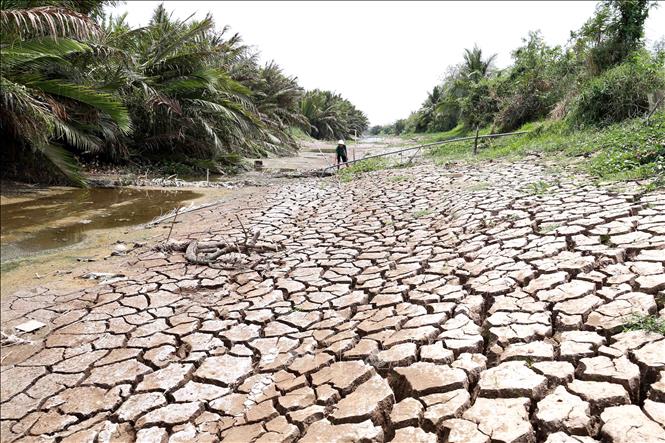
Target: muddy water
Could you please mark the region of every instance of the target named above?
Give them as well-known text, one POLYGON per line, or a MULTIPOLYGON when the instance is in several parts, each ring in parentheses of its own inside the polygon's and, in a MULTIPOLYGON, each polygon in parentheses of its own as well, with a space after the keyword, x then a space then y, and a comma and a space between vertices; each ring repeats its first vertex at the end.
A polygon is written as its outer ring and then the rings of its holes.
POLYGON ((26 201, 8 202, 2 205, 0 230, 3 262, 78 243, 85 237, 88 231, 113 228, 144 223, 183 204, 188 200, 199 198, 202 194, 188 190, 149 190, 130 188, 95 188, 69 190, 53 195, 47 195, 26 201))

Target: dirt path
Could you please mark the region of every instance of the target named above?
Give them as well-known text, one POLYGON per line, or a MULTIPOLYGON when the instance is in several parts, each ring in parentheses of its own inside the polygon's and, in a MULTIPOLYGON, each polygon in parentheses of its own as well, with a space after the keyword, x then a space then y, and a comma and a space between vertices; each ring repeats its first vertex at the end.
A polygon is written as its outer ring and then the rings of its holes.
MULTIPOLYGON (((335 151, 336 141, 301 140, 300 149, 297 154, 291 157, 272 157, 252 160, 261 160, 266 171, 310 171, 324 168, 335 164, 336 160, 335 151)), ((398 147, 416 144, 415 140, 405 140, 397 137, 387 136, 361 138, 357 141, 347 141, 348 160, 361 159, 366 156, 387 152, 394 150, 398 147)))
POLYGON ((640 195, 638 188, 599 188, 582 178, 551 176, 534 159, 523 163, 441 167, 424 165, 404 170, 380 171, 341 185, 336 179, 300 180, 259 190, 223 205, 186 216, 174 231, 177 239, 215 240, 244 238, 237 214, 246 228, 261 231, 263 241, 283 244, 283 251, 262 254, 254 267, 234 271, 188 264, 182 253, 163 253, 144 248, 104 269, 126 275, 128 279, 72 292, 39 288, 2 298, 2 328, 6 331, 30 318, 47 323, 38 332, 21 336, 32 343, 2 347, 2 439, 6 442, 35 437, 66 442, 95 441, 306 441, 591 442, 601 438, 610 442, 664 441, 665 339, 660 333, 621 332, 634 313, 665 316, 665 193, 640 195))

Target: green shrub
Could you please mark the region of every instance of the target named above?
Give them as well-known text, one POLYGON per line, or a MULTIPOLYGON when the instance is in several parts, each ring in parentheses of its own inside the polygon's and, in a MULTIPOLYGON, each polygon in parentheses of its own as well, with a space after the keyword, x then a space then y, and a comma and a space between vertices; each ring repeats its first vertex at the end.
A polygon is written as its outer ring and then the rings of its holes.
POLYGON ((498 100, 495 93, 495 79, 483 79, 476 83, 469 83, 467 87, 467 94, 460 100, 461 110, 461 119, 466 127, 471 128, 482 127, 492 122, 498 109, 498 100))
POLYGON ((643 50, 635 53, 628 61, 611 69, 592 79, 582 86, 580 92, 573 101, 568 119, 575 126, 583 126, 587 124, 598 125, 606 125, 646 114, 649 110, 648 94, 661 89, 665 88, 665 71, 661 60, 656 59, 643 50))
POLYGON ((547 116, 555 105, 564 95, 566 91, 574 81, 577 71, 570 54, 559 46, 550 47, 545 42, 540 32, 531 32, 527 38, 523 39, 523 45, 511 53, 514 61, 513 65, 506 70, 504 75, 497 78, 496 89, 499 100, 499 109, 494 119, 494 124, 499 132, 506 132, 511 131, 528 122, 539 120, 547 116))
POLYGON ((637 179, 657 175, 665 174, 665 112, 659 112, 653 116, 649 125, 638 119, 622 124, 613 125, 600 132, 594 140, 597 153, 589 162, 589 173, 602 178, 637 179))

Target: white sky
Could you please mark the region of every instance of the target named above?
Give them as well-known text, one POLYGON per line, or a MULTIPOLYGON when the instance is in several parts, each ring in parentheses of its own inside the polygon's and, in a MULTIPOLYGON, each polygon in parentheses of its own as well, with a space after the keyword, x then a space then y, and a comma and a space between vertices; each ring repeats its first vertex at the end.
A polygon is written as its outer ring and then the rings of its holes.
MULTIPOLYGON (((264 61, 274 59, 287 74, 297 76, 301 85, 307 89, 320 88, 339 92, 367 114, 372 124, 388 124, 417 110, 431 88, 441 79, 446 67, 461 62, 463 50, 477 43, 486 54, 498 53, 497 67, 506 67, 510 62, 510 51, 516 48, 528 31, 540 29, 549 44, 565 44, 572 30, 578 29, 594 11, 596 2, 589 1, 569 2, 374 2, 227 1, 221 2, 197 1, 164 1, 167 10, 174 11, 174 17, 184 18, 195 12, 200 19, 206 12, 212 12, 218 27, 229 25, 232 32, 239 32, 245 43, 257 47, 264 61)), ((128 20, 131 25, 145 25, 158 1, 129 1, 108 10, 114 14, 129 11, 128 20)), ((665 2, 651 12, 647 25, 646 36, 648 41, 656 40, 665 34, 665 2)))

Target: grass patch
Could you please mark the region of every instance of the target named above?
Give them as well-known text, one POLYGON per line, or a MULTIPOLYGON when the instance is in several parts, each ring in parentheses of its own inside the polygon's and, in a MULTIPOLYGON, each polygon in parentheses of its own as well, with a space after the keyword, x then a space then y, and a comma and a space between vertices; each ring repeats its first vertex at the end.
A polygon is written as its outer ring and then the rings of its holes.
POLYGON ((12 261, 8 261, 0 264, 0 273, 3 273, 11 271, 19 267, 21 264, 19 260, 14 260, 12 261))
POLYGON ((555 157, 558 164, 575 163, 576 167, 589 174, 603 180, 632 180, 665 175, 665 110, 652 115, 651 122, 647 125, 641 117, 601 128, 597 127, 589 127, 577 130, 572 129, 564 122, 549 121, 529 123, 521 127, 519 131, 532 131, 525 135, 483 140, 476 156, 472 155, 473 141, 455 142, 431 148, 428 153, 439 164, 457 160, 475 161, 502 158, 516 159, 532 153, 541 153, 547 156, 555 157))
POLYGON ((423 144, 430 143, 447 140, 460 137, 469 136, 469 131, 461 124, 448 131, 433 133, 426 134, 422 139, 423 144))
POLYGON ((536 182, 528 184, 526 188, 527 193, 534 195, 543 195, 551 188, 550 184, 542 180, 536 182))
POLYGON ((665 188, 665 174, 657 176, 652 182, 651 182, 643 186, 642 189, 645 192, 651 192, 655 191, 659 189, 665 188))
POLYGON ((541 227, 539 231, 540 233, 545 234, 555 231, 557 229, 562 226, 560 223, 556 223, 552 224, 549 224, 541 227))
POLYGON ((360 174, 380 170, 386 169, 390 167, 390 163, 387 158, 378 157, 357 162, 349 166, 339 170, 339 176, 342 182, 346 182, 350 181, 360 174))
POLYGON ((402 175, 396 175, 398 176, 394 176, 390 177, 390 181, 395 182, 403 182, 408 180, 408 176, 402 175))
POLYGON ((429 209, 423 209, 414 212, 413 215, 416 218, 421 218, 431 214, 433 210, 429 209))
POLYGON ((474 192, 486 190, 490 188, 490 186, 489 182, 483 181, 481 181, 467 187, 468 191, 474 192))
POLYGON ((408 164, 400 163, 385 157, 378 157, 356 162, 350 166, 339 170, 339 177, 342 182, 348 182, 356 178, 360 175, 364 173, 381 170, 390 169, 399 169, 411 166, 408 164))
POLYGON ((629 322, 624 325, 624 331, 635 331, 639 330, 657 333, 665 335, 665 320, 655 315, 649 315, 633 314, 630 319, 629 322))

